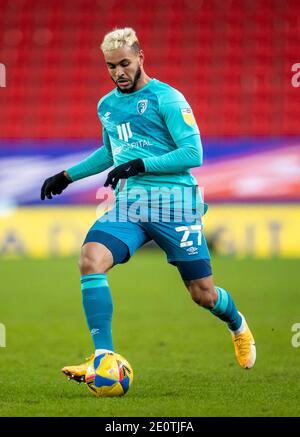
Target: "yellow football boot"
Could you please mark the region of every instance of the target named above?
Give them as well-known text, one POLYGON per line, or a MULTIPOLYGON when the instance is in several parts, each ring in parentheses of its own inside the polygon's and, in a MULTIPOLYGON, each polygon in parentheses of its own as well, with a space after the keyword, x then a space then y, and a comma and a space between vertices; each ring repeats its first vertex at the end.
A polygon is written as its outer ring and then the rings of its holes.
POLYGON ((256 357, 256 350, 254 338, 249 328, 243 315, 240 313, 243 319, 244 327, 243 331, 237 335, 232 334, 236 357, 241 367, 245 369, 249 369, 253 367, 255 363, 256 357))
POLYGON ((68 377, 68 380, 74 380, 79 383, 84 382, 85 382, 85 377, 87 370, 89 366, 93 361, 94 357, 94 354, 87 358, 85 363, 75 366, 66 366, 61 369, 64 374, 68 377))

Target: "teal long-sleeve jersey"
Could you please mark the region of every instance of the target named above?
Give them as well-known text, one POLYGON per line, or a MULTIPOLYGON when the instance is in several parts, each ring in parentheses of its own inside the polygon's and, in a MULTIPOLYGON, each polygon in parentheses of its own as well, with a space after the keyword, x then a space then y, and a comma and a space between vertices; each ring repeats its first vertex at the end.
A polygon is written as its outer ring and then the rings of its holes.
POLYGON ((122 93, 116 88, 101 99, 98 104, 98 114, 103 128, 103 146, 90 155, 84 161, 66 170, 73 181, 101 172, 112 166, 116 166, 137 158, 144 159, 145 173, 129 178, 126 185, 127 189, 138 186, 148 189, 154 186, 158 187, 191 186, 198 185, 189 170, 202 164, 202 147, 199 130, 193 115, 192 109, 182 94, 171 86, 155 79, 151 79, 144 87, 139 90, 129 94, 122 93))

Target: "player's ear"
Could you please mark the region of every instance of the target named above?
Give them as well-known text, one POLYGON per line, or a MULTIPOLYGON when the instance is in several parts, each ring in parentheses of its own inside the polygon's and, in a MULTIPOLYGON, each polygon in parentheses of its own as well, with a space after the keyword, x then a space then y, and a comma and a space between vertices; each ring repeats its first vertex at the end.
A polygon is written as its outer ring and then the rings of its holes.
POLYGON ((140 66, 143 66, 145 58, 145 56, 143 51, 142 48, 139 52, 138 56, 139 58, 140 66))

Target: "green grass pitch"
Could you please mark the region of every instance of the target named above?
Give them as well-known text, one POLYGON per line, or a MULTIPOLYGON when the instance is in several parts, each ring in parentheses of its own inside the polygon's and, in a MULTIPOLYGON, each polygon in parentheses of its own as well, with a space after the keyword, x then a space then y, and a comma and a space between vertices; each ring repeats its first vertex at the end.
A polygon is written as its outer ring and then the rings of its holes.
POLYGON ((300 416, 300 386, 299 382, 300 348, 293 348, 291 326, 300 321, 300 280, 298 260, 243 260, 214 258, 213 263, 216 284, 221 285, 230 291, 241 311, 245 314, 255 336, 257 347, 257 364, 251 371, 240 369, 235 360, 231 338, 224 323, 193 303, 182 283, 176 269, 167 264, 163 254, 146 250, 137 253, 129 263, 115 268, 109 275, 115 308, 113 323, 115 349, 130 361, 134 370, 134 382, 126 397, 110 399, 97 399, 90 394, 85 385, 67 381, 59 371, 64 365, 78 364, 92 352, 92 343, 87 329, 81 304, 77 259, 21 260, 0 261, 1 291, 0 322, 5 324, 7 333, 7 348, 0 348, 1 373, 0 416, 264 416, 300 416))

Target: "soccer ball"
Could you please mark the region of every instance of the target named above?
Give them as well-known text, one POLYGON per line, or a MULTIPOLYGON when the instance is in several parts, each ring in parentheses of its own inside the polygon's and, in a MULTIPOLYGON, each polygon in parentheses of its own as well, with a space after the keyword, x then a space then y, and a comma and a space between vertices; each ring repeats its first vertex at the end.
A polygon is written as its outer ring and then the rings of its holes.
POLYGON ((131 366, 125 358, 116 353, 103 353, 95 358, 90 362, 85 376, 85 380, 88 388, 96 397, 112 397, 125 395, 133 381, 133 371, 131 366))

